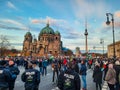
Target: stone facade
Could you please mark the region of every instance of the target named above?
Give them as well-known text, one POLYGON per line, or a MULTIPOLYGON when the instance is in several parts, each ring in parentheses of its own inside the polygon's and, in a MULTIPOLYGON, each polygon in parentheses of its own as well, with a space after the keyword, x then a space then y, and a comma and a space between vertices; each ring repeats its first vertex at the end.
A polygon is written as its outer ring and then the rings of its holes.
POLYGON ((80 58, 81 56, 81 52, 79 47, 76 47, 75 57, 80 58))
POLYGON ((46 27, 43 28, 40 32, 38 36, 38 40, 34 38, 33 37, 31 33, 29 32, 28 31, 24 37, 23 46, 23 55, 26 56, 47 56, 51 55, 56 56, 60 55, 62 51, 62 45, 61 36, 59 31, 54 32, 54 31, 49 25, 48 23, 46 26, 46 27))
MULTIPOLYGON (((119 41, 115 43, 115 53, 116 57, 120 57, 120 41, 119 41)), ((109 58, 113 57, 113 44, 109 44, 111 45, 108 45, 108 56, 109 58)))

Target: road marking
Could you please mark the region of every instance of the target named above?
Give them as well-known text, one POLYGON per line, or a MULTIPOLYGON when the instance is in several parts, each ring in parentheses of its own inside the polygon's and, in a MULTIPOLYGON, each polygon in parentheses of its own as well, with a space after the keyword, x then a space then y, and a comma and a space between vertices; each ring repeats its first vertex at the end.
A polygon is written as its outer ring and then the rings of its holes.
POLYGON ((102 88, 102 90, 108 90, 108 86, 106 81, 105 80, 102 88))
POLYGON ((50 89, 53 90, 61 90, 57 87, 53 88, 55 89, 50 89))

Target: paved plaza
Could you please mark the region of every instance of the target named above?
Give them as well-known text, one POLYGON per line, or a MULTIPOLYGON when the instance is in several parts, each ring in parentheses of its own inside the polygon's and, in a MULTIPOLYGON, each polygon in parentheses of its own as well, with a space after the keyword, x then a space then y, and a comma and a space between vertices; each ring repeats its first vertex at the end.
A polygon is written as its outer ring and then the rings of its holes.
MULTIPOLYGON (((58 90, 58 88, 57 88, 55 83, 52 82, 52 71, 51 66, 48 66, 47 68, 48 72, 46 76, 41 76, 41 81, 39 86, 39 90, 58 90)), ((87 86, 88 90, 95 90, 95 83, 93 83, 92 75, 93 71, 90 69, 88 69, 87 74, 87 86)), ((17 78, 15 86, 15 90, 24 90, 24 84, 21 80, 21 75, 24 71, 24 68, 23 67, 19 67, 20 71, 20 73, 17 78)))

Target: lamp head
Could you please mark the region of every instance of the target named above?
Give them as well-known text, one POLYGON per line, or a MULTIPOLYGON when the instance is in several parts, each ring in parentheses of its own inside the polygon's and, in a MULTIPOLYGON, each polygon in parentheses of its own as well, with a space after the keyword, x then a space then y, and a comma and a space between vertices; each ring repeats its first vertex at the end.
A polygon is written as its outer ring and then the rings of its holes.
POLYGON ((108 13, 106 13, 107 19, 106 24, 109 25, 110 23, 108 13))
POLYGON ((106 21, 106 24, 109 25, 110 23, 110 21, 106 21))

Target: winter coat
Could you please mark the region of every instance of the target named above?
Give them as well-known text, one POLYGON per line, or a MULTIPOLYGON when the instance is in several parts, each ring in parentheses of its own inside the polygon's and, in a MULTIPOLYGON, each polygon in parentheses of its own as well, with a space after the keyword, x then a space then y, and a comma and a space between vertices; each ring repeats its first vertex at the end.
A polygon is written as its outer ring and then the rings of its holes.
POLYGON ((79 72, 79 68, 78 63, 75 63, 74 71, 75 70, 78 74, 79 72))
POLYGON ((120 83, 119 80, 120 67, 120 65, 115 65, 114 68, 116 72, 116 83, 120 83))
POLYGON ((20 72, 17 66, 13 65, 7 67, 10 71, 12 75, 12 79, 9 83, 9 87, 13 87, 14 89, 14 84, 17 77, 17 76, 20 72))
POLYGON ((116 73, 115 69, 111 68, 109 68, 106 75, 105 80, 110 84, 114 85, 116 82, 116 73))
POLYGON ((8 88, 9 87, 9 83, 11 79, 12 81, 12 76, 10 71, 8 70, 10 69, 6 69, 4 66, 0 66, 0 87, 3 87, 8 88))
POLYGON ((13 82, 17 77, 17 76, 20 72, 17 66, 13 65, 7 67, 10 71, 12 74, 13 82))
POLYGON ((48 61, 47 60, 43 60, 42 65, 44 66, 42 67, 47 67, 48 65, 48 61))
POLYGON ((80 78, 78 72, 77 74, 74 70, 70 69, 67 69, 64 73, 64 71, 60 73, 59 77, 58 78, 58 84, 57 85, 60 90, 80 90, 81 86, 80 78))
POLYGON ((94 82, 102 84, 102 72, 100 67, 99 66, 95 66, 93 73, 93 80, 94 82))
POLYGON ((39 67, 40 67, 44 66, 42 64, 42 60, 40 60, 39 63, 39 67))
POLYGON ((35 87, 39 85, 40 81, 40 72, 38 70, 30 68, 31 69, 27 69, 22 75, 21 78, 24 83, 25 81, 25 88, 28 89, 29 87, 29 90, 34 90, 35 87))
POLYGON ((80 75, 87 75, 87 68, 85 64, 81 64, 80 75))
POLYGON ((54 71, 58 71, 59 65, 58 61, 56 60, 52 62, 52 68, 54 71))

